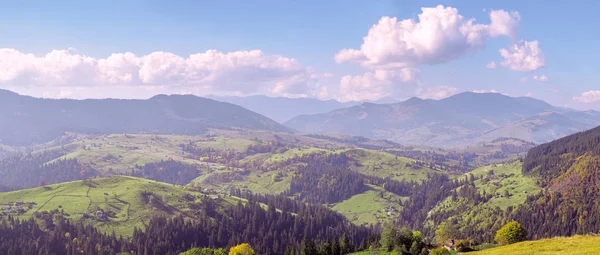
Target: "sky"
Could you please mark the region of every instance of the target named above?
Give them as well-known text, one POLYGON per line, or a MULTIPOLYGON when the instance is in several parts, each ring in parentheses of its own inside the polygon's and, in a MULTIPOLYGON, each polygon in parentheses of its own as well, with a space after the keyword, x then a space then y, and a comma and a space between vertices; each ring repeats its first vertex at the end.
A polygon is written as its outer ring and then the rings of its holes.
POLYGON ((344 101, 373 101, 381 99, 406 99, 412 97, 438 99, 462 92, 491 92, 538 98, 558 106, 600 110, 600 21, 596 12, 600 7, 598 1, 460 1, 394 0, 360 1, 355 0, 301 1, 272 0, 250 1, 25 1, 3 1, 0 10, 0 87, 23 94, 49 98, 148 98, 156 94, 235 95, 240 96, 262 94, 271 96, 306 97, 344 101))

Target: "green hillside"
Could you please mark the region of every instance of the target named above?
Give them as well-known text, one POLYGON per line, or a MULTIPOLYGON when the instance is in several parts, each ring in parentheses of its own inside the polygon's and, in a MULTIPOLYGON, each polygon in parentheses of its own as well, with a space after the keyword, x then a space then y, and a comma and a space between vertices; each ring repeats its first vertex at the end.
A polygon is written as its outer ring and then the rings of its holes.
POLYGON ((370 186, 368 190, 362 193, 354 195, 353 197, 333 205, 332 209, 345 216, 352 222, 356 224, 385 223, 398 217, 398 214, 402 207, 397 203, 401 200, 405 200, 408 198, 398 196, 390 192, 386 192, 379 187, 370 186))
POLYGON ((452 195, 438 203, 436 207, 429 212, 425 225, 432 233, 435 229, 442 221, 451 222, 455 222, 459 231, 466 238, 475 233, 484 233, 492 238, 492 234, 504 224, 505 219, 503 215, 509 207, 514 208, 524 203, 529 195, 538 193, 542 189, 536 184, 536 180, 530 176, 524 176, 521 171, 521 162, 515 162, 510 164, 504 164, 490 165, 478 168, 466 174, 464 178, 473 178, 474 187, 481 197, 481 201, 474 201, 471 197, 461 196, 461 189, 466 189, 465 186, 458 187, 454 192, 458 194, 453 199, 452 195), (487 197, 483 198, 484 193, 487 197))
POLYGON ((480 255, 503 255, 507 254, 516 255, 557 255, 561 254, 578 255, 589 255, 600 254, 600 236, 576 236, 572 237, 561 237, 531 241, 522 242, 518 243, 480 251, 467 253, 465 254, 480 255))
MULTIPOLYGON (((539 255, 560 255, 564 254, 575 255, 594 255, 600 253, 600 245, 597 244, 600 242, 600 236, 575 236, 573 237, 561 237, 531 241, 527 241, 504 246, 477 251, 461 253, 458 254, 479 255, 539 255)), ((351 255, 371 255, 375 254, 380 255, 386 255, 391 253, 380 251, 376 252, 368 251, 363 251, 355 253, 351 255)))
MULTIPOLYGON (((17 201, 22 201, 24 212, 18 214, 8 213, 24 219, 45 211, 59 210, 68 218, 77 221, 82 221, 92 224, 101 230, 110 232, 114 230, 117 234, 128 235, 132 234, 134 227, 143 228, 150 218, 157 215, 182 215, 189 218, 194 218, 193 214, 189 214, 191 205, 200 203, 199 196, 204 196, 199 193, 189 191, 184 187, 138 178, 122 176, 113 176, 105 178, 91 179, 85 184, 81 181, 76 181, 17 191, 0 193, 0 203, 4 206, 9 205, 14 213, 17 201), (103 219, 98 219, 95 213, 101 209, 107 217, 103 219), (148 200, 144 203, 143 192, 146 192, 148 200)), ((3 215, 8 214, 3 209, 3 215)), ((228 203, 224 199, 222 203, 228 203)))

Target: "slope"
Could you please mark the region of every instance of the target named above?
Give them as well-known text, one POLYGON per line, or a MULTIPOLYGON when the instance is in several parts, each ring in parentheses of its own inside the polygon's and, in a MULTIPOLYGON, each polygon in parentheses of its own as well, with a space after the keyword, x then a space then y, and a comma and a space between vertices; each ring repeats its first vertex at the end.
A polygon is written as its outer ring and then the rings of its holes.
POLYGON ((561 237, 531 241, 522 242, 475 252, 471 252, 467 254, 480 255, 502 255, 506 254, 519 255, 528 255, 532 254, 549 255, 569 254, 576 255, 583 255, 600 254, 600 247, 598 244, 600 241, 600 236, 575 236, 573 237, 561 237))
MULTIPOLYGON (((59 210, 65 216, 73 220, 91 224, 100 229, 109 233, 114 230, 118 234, 131 235, 135 227, 143 229, 152 216, 160 216, 181 215, 190 219, 195 218, 191 209, 195 204, 201 204, 200 193, 189 191, 183 187, 139 178, 122 176, 112 176, 107 178, 89 179, 85 182, 76 181, 17 191, 0 193, 0 202, 4 205, 3 214, 11 215, 25 219, 46 211, 59 210), (18 209, 19 200, 23 202, 21 213, 18 209), (97 211, 103 211, 102 216, 97 215, 97 211)), ((229 203, 223 200, 224 205, 229 203)))
POLYGON ((281 131, 287 131, 287 129, 270 119, 239 106, 190 95, 159 95, 146 100, 122 100, 114 99, 92 100, 43 99, 24 96, 0 89, 0 122, 5 124, 0 126, 0 143, 7 145, 23 145, 46 142, 56 138, 67 132, 90 133, 131 133, 182 134, 195 135, 205 133, 209 128, 222 129, 242 128, 249 129, 281 131))

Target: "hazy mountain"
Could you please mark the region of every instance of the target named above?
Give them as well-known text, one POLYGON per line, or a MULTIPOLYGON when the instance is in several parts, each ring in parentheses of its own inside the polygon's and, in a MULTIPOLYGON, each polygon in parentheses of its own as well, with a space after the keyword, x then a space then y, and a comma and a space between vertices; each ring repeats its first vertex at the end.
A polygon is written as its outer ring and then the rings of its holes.
POLYGON ((262 130, 287 131, 285 127, 268 118, 239 106, 210 99, 187 95, 158 95, 146 100, 129 100, 111 99, 93 100, 43 99, 26 96, 22 96, 6 90, 0 90, 0 143, 11 145, 21 145, 49 141, 67 132, 92 133, 158 133, 169 134, 173 133, 194 135, 203 133, 210 128, 226 129, 239 128, 262 130))
POLYGON ((379 139, 388 139, 399 143, 435 146, 458 146, 493 140, 500 137, 513 137, 536 143, 544 142, 598 125, 600 121, 597 112, 571 112, 553 106, 543 101, 526 97, 511 97, 496 93, 477 93, 465 92, 440 100, 425 100, 418 98, 412 98, 402 102, 391 104, 377 104, 367 103, 322 114, 298 116, 283 124, 300 132, 311 133, 339 132, 379 139))
POLYGON ((244 97, 228 96, 218 96, 210 95, 206 97, 216 100, 230 103, 242 106, 248 109, 266 116, 278 122, 282 123, 296 116, 303 114, 313 114, 326 113, 330 111, 347 107, 359 104, 358 102, 348 102, 344 103, 334 100, 327 100, 325 101, 312 98, 298 98, 272 97, 260 95, 244 97))

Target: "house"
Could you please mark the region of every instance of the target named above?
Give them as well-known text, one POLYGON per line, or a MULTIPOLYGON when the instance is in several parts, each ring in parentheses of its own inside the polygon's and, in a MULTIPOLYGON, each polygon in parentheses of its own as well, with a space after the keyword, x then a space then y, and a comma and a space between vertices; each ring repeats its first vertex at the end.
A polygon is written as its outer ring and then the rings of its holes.
POLYGON ((390 212, 387 212, 388 217, 389 216, 393 215, 392 214, 391 210, 390 212))
POLYGON ((445 242, 444 247, 445 249, 446 247, 446 249, 454 251, 455 249, 455 240, 453 239, 449 239, 445 242))
POLYGON ((104 216, 104 212, 100 210, 98 210, 97 212, 96 210, 95 216, 98 218, 102 218, 104 216))

